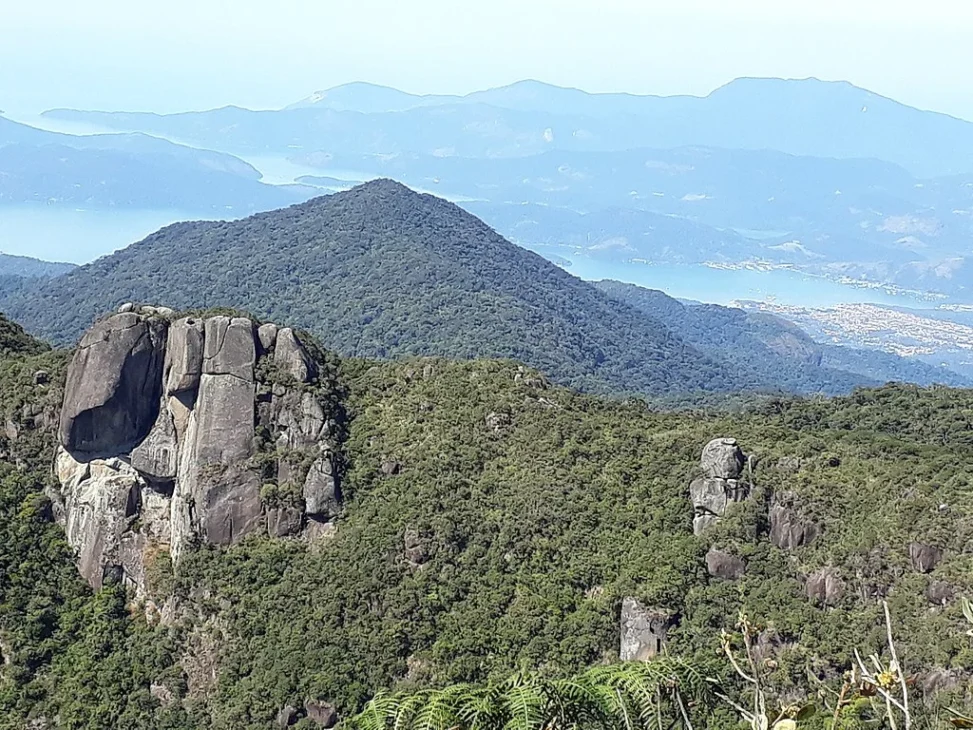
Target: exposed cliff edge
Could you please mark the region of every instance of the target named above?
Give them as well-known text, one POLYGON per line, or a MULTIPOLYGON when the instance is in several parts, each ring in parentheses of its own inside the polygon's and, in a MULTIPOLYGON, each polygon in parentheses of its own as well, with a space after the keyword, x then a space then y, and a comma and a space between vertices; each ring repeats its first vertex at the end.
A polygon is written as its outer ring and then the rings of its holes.
POLYGON ((321 377, 322 364, 291 329, 224 315, 178 317, 170 308, 123 306, 119 312, 97 322, 83 337, 68 367, 55 468, 59 489, 56 512, 79 559, 79 569, 94 588, 109 579, 122 581, 144 594, 147 568, 153 560, 178 558, 196 544, 231 545, 260 530, 277 537, 316 533, 337 515, 340 505, 336 427, 341 418, 321 377))

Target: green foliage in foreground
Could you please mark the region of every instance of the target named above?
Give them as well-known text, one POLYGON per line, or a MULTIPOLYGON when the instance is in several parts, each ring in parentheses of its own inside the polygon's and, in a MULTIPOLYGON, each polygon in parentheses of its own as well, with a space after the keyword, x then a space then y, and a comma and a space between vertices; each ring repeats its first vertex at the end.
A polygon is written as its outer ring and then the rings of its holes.
MULTIPOLYGON (((668 643, 670 656, 731 688, 738 687, 721 652, 720 629, 731 627, 742 609, 761 624, 761 639, 771 661, 768 679, 785 699, 839 688, 857 647, 866 656, 885 645, 881 598, 890 604, 905 669, 924 678, 932 668, 957 673, 973 666, 973 651, 959 604, 926 598, 933 588, 954 595, 973 594, 969 557, 973 540, 973 392, 888 386, 832 401, 764 401, 757 412, 701 415, 652 412, 644 403, 609 401, 550 387, 534 372, 509 362, 418 360, 395 363, 342 362, 338 385, 348 417, 343 490, 347 502, 334 535, 311 543, 256 537, 228 550, 203 549, 185 559, 171 584, 179 620, 169 628, 149 627, 138 612, 130 616, 114 587, 93 595, 80 581, 44 496, 50 452, 40 448, 52 424, 22 406, 56 400, 54 391, 32 385, 33 360, 0 365, 0 414, 30 435, 1 441, 23 468, 4 472, 0 488, 0 635, 7 664, 0 667, 0 728, 22 728, 30 718, 60 718, 64 728, 270 729, 280 708, 314 698, 334 703, 348 719, 380 692, 409 692, 459 683, 496 686, 521 669, 548 685, 618 658, 618 610, 626 595, 677 615, 668 643), (731 434, 759 461, 753 497, 702 538, 693 536, 687 487, 706 441, 731 434), (820 537, 803 548, 784 552, 768 542, 768 500, 783 490, 797 497, 802 514, 820 526, 820 537), (808 601, 804 578, 822 568, 834 568, 846 589, 828 608, 808 601), (747 573, 735 582, 709 577, 703 557, 712 545, 746 559, 747 573), (928 575, 914 570, 907 551, 911 542, 937 546, 945 557, 928 575), (418 536, 419 558, 405 556, 405 533, 418 536)), ((966 683, 962 681, 934 698, 916 689, 916 703, 965 707, 966 683)), ((712 711, 698 727, 735 728, 739 719, 725 708, 712 711)), ((46 365, 59 383, 57 356, 46 365)))
POLYGON ((461 684, 445 688, 398 694, 379 693, 350 724, 358 730, 386 730, 391 727, 413 730, 447 730, 451 728, 466 730, 537 730, 581 727, 593 730, 611 730, 629 728, 664 728, 689 724, 691 712, 702 720, 713 699, 713 694, 705 679, 693 668, 677 660, 659 658, 653 661, 594 667, 576 676, 562 679, 548 679, 521 672, 500 683, 482 686, 461 684))

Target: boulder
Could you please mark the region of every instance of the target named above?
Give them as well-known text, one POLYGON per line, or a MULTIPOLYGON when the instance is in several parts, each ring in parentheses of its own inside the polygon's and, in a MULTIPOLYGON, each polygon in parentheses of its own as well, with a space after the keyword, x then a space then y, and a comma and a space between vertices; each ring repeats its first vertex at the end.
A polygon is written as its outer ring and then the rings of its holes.
POLYGON ((673 626, 673 618, 669 612, 645 607, 636 598, 626 597, 622 603, 620 622, 621 641, 620 646, 620 661, 646 661, 661 653, 666 641, 668 630, 673 626))
POLYGON ((797 508, 797 500, 795 496, 789 493, 783 493, 775 496, 770 509, 770 541, 779 548, 789 550, 801 547, 810 543, 817 537, 819 530, 815 523, 802 517, 797 508))
POLYGON ((280 709, 276 717, 276 726, 280 728, 287 728, 297 723, 300 718, 297 708, 291 705, 288 705, 280 709))
POLYGON ((278 328, 276 324, 271 323, 267 323, 260 326, 257 331, 257 335, 261 351, 265 353, 273 349, 276 343, 278 334, 278 328))
POLYGON ((340 510, 340 495, 331 453, 325 453, 313 463, 308 472, 303 489, 303 494, 305 502, 305 512, 320 519, 329 520, 337 516, 340 510))
POLYGON ((277 334, 274 361, 282 370, 300 383, 310 383, 316 374, 313 363, 304 347, 291 328, 282 328, 277 334))
POLYGON ((914 542, 909 545, 909 557, 915 571, 922 573, 930 573, 938 564, 942 558, 942 551, 937 547, 914 542))
POLYGON ((930 699, 940 692, 947 691, 958 688, 965 683, 967 678, 963 672, 954 669, 934 668, 923 675, 921 679, 921 685, 924 698, 930 699))
POLYGON ((734 438, 716 438, 707 443, 703 450, 701 457, 701 465, 705 475, 710 478, 729 479, 738 479, 742 473, 745 462, 745 456, 734 438))
POLYGON ((165 323, 145 321, 133 312, 113 315, 99 322, 84 335, 68 368, 59 429, 60 444, 68 451, 86 458, 127 453, 147 436, 155 423, 160 402, 161 376, 166 335, 165 323))
POLYGON ((127 302, 122 304, 117 310, 117 312, 122 314, 134 312, 135 307, 134 303, 130 302, 127 302))
POLYGON ((927 599, 932 605, 943 606, 947 605, 955 596, 955 590, 949 583, 942 581, 935 580, 930 582, 925 591, 925 595, 927 599))
POLYGON ((324 728, 334 728, 338 721, 338 714, 334 705, 325 701, 314 699, 308 699, 305 703, 305 711, 308 719, 320 726, 324 728))
POLYGON ((748 491, 746 485, 736 480, 713 478, 701 478, 693 481, 690 485, 690 495, 694 510, 693 528, 695 534, 699 534, 725 514, 727 508, 730 503, 741 501, 746 498, 748 491))
POLYGON ((743 576, 746 569, 746 562, 738 557, 723 551, 713 548, 708 551, 705 557, 708 572, 711 576, 728 580, 736 580, 743 576))
POLYGON ((204 344, 203 321, 192 318, 183 318, 173 323, 170 328, 166 352, 165 368, 166 374, 166 394, 173 395, 194 391, 198 389, 202 372, 204 344))
POLYGON ((814 573, 807 578, 805 586, 807 596, 811 600, 826 606, 832 606, 838 603, 844 595, 846 586, 835 568, 825 568, 814 573))

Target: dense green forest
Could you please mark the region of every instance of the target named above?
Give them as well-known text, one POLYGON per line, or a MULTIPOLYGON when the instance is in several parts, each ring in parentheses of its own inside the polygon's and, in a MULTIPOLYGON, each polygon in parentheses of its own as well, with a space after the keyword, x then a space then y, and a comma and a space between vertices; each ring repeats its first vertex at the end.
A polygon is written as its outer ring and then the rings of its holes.
POLYGON ((513 358, 537 368, 559 383, 588 392, 648 395, 756 390, 835 394, 892 379, 962 385, 958 376, 933 368, 923 369, 891 356, 901 368, 870 369, 865 376, 820 364, 820 350, 802 334, 723 307, 687 308, 663 295, 635 287, 598 289, 533 253, 507 241, 481 221, 452 204, 384 179, 344 192, 234 222, 194 222, 174 224, 125 249, 48 282, 0 286, 0 305, 33 333, 61 344, 72 344, 94 318, 128 301, 162 304, 178 309, 223 306, 249 311, 272 321, 286 321, 314 332, 326 346, 346 356, 382 358, 420 356, 513 358))
MULTIPOLYGON (((884 641, 881 600, 889 601, 904 667, 918 678, 913 702, 930 718, 964 702, 973 649, 958 599, 973 592, 969 561, 973 531, 973 392, 893 385, 833 400, 766 398, 756 408, 734 413, 659 413, 640 400, 608 400, 551 385, 544 376, 513 361, 413 358, 395 362, 342 359, 333 388, 347 415, 342 446, 344 508, 334 531, 311 540, 254 537, 233 548, 202 548, 186 557, 174 573, 163 559, 151 577, 151 606, 135 605, 118 584, 93 592, 79 579, 48 495, 54 423, 66 358, 63 352, 30 352, 0 361, 0 413, 7 424, 0 438, 5 457, 0 493, 0 728, 167 728, 174 730, 271 728, 286 707, 298 708, 294 727, 317 727, 303 712, 309 701, 334 705, 345 722, 378 692, 466 682, 498 682, 523 669, 553 681, 618 658, 620 606, 629 596, 672 617, 666 651, 738 692, 742 689, 720 651, 720 629, 733 630, 741 610, 757 622, 775 701, 796 702, 840 686, 855 649, 881 651, 884 641), (715 526, 696 537, 688 488, 704 445, 717 436, 734 436, 751 457, 752 494, 715 526), (784 501, 816 536, 806 544, 782 549, 771 540, 770 509, 784 501), (743 572, 732 579, 712 575, 705 557, 712 547, 743 561, 743 572), (809 588, 821 574, 831 577, 824 592, 809 588)), ((715 706, 704 727, 736 728, 734 712, 715 706)))
POLYGON ((875 350, 863 350, 816 342, 800 328, 774 315, 711 304, 685 304, 659 291, 606 279, 593 284, 602 291, 663 322, 687 342, 713 358, 729 361, 762 382, 775 382, 785 391, 799 393, 845 393, 857 386, 875 385, 892 381, 925 385, 940 384, 966 388, 972 383, 949 369, 875 350))

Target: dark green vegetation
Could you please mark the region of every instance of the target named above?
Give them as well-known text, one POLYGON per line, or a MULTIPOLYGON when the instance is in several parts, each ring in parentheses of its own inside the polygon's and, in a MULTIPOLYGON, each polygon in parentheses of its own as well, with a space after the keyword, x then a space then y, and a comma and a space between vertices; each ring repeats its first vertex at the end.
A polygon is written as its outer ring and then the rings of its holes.
MULTIPOLYGON (((314 332, 326 346, 344 355, 382 358, 417 355, 514 358, 539 369, 560 383, 590 392, 657 395, 758 390, 837 393, 885 380, 877 368, 866 377, 821 366, 820 347, 781 322, 718 307, 688 310, 666 296, 649 293, 628 297, 625 290, 603 292, 534 254, 508 242, 477 219, 451 204, 388 181, 375 181, 352 190, 239 221, 175 224, 124 250, 39 286, 0 287, 5 308, 33 332, 61 343, 73 342, 95 317, 128 301, 151 301, 179 309, 202 305, 236 307, 269 319, 292 322, 314 332)), ((910 369, 902 362, 903 379, 963 384, 945 371, 910 369)))
POLYGON ((664 325, 605 295, 533 253, 509 243, 477 219, 439 198, 417 194, 391 181, 376 181, 356 189, 236 222, 184 223, 167 227, 143 241, 49 283, 7 297, 7 309, 34 332, 61 342, 72 342, 97 315, 127 301, 151 300, 179 309, 202 305, 239 307, 271 320, 291 322, 315 332, 326 346, 347 355, 378 357, 433 354, 459 358, 490 356, 515 358, 537 367, 563 383, 588 390, 650 393, 704 390, 725 391, 770 384, 752 381, 726 364, 714 361, 685 344, 664 325))
POLYGON ((891 381, 915 383, 921 385, 941 384, 959 387, 969 386, 971 381, 948 369, 874 350, 864 350, 817 343, 797 326, 770 314, 708 304, 684 304, 662 292, 619 282, 607 280, 593 283, 602 291, 660 320, 687 342, 715 359, 725 359, 762 382, 777 381, 782 389, 791 392, 844 392, 857 385, 872 385, 891 381))
MULTIPOLYGON (((704 674, 734 683, 719 650, 719 629, 732 627, 741 608, 762 625, 773 662, 770 680, 784 697, 798 698, 819 680, 836 688, 856 646, 867 652, 882 646, 881 597, 890 601, 904 665, 925 683, 931 669, 959 671, 960 687, 935 697, 916 688, 916 703, 962 702, 964 669, 973 666, 973 647, 954 596, 973 591, 968 555, 973 528, 973 393, 942 388, 886 387, 831 401, 768 400, 756 411, 733 415, 657 414, 638 401, 620 403, 549 386, 543 377, 512 362, 415 359, 394 363, 344 360, 332 389, 347 414, 343 454, 345 506, 334 535, 310 542, 256 538, 230 549, 203 549, 187 557, 174 575, 161 564, 151 579, 153 599, 161 606, 172 594, 178 610, 169 628, 149 627, 116 586, 92 594, 80 581, 42 488, 48 484, 53 422, 65 357, 58 352, 9 358, 0 363, 0 414, 12 424, 1 438, 9 460, 0 483, 0 633, 5 664, 0 665, 0 728, 23 728, 28 718, 61 717, 61 728, 269 729, 280 708, 315 698, 335 703, 346 718, 380 690, 498 680, 523 667, 553 680, 617 657, 620 601, 629 595, 674 614, 668 649, 704 674), (734 435, 757 460, 753 495, 702 537, 693 536, 688 486, 704 443, 719 435, 734 435), (793 550, 782 550, 768 541, 768 502, 782 491, 793 494, 802 516, 820 527, 816 541, 793 550), (734 582, 710 577, 703 557, 713 545, 746 560, 746 574, 734 582), (805 579, 823 568, 832 568, 845 590, 826 607, 806 597, 805 579), (909 561, 911 543, 938 548, 943 560, 924 573, 909 561), (34 373, 43 367, 52 382, 36 385, 34 373)), ((706 728, 736 727, 729 711, 710 715, 706 728)))

